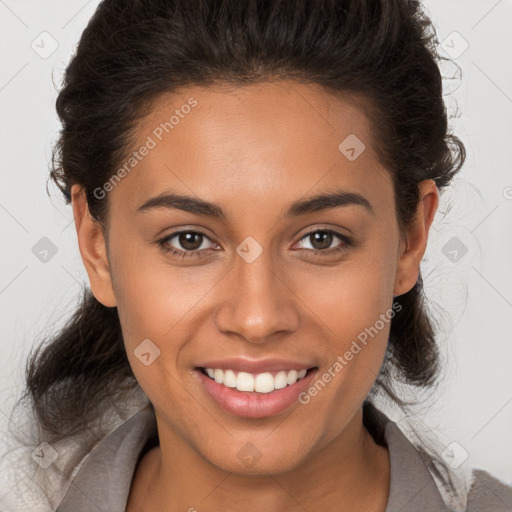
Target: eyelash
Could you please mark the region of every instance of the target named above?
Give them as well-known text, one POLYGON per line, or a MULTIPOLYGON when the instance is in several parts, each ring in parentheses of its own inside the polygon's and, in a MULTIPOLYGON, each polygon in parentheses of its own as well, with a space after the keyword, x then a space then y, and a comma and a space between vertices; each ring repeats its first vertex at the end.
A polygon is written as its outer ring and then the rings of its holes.
MULTIPOLYGON (((205 252, 207 249, 202 250, 184 251, 165 245, 172 239, 181 234, 188 233, 198 234, 210 239, 207 234, 199 230, 186 230, 175 232, 161 239, 156 242, 162 251, 167 254, 171 254, 176 257, 181 258, 196 257, 200 258, 205 257, 205 252)), ((332 249, 318 250, 320 249, 298 249, 298 251, 304 251, 312 253, 316 255, 332 255, 336 253, 342 253, 352 246, 352 241, 346 236, 336 231, 328 229, 315 229, 303 235, 300 240, 302 240, 315 233, 319 232, 332 234, 340 239, 343 243, 339 246, 332 249)))

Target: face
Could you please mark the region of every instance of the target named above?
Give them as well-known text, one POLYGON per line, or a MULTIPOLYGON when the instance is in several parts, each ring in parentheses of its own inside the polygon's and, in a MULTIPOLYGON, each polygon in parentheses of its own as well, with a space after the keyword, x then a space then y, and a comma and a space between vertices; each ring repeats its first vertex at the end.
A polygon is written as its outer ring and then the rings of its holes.
POLYGON ((395 199, 390 175, 378 162, 369 122, 354 102, 332 97, 319 87, 282 81, 231 89, 190 87, 176 95, 160 97, 151 112, 139 123, 134 147, 136 162, 127 160, 129 171, 108 191, 109 231, 107 243, 87 219, 78 226, 81 249, 93 292, 100 302, 118 308, 127 354, 135 376, 156 410, 161 445, 178 441, 214 465, 234 473, 278 473, 301 465, 351 430, 382 363, 393 310, 393 297, 409 290, 415 282, 437 196, 430 187, 430 208, 426 201, 417 224, 410 229, 407 247, 399 232, 395 210, 395 199), (256 391, 238 391, 247 387, 256 381, 256 391))

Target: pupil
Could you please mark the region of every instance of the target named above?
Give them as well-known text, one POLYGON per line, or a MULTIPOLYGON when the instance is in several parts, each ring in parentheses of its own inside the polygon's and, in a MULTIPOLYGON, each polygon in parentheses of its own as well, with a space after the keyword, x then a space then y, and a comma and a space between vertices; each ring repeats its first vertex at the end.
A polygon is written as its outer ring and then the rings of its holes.
POLYGON ((182 233, 179 237, 179 241, 181 245, 184 249, 191 250, 195 250, 199 248, 201 244, 201 239, 202 235, 198 233, 182 233), (199 240, 199 244, 196 239, 194 243, 193 239, 197 237, 199 240))
POLYGON ((312 235, 314 238, 314 242, 312 242, 313 247, 317 249, 325 249, 329 247, 331 245, 332 241, 332 234, 324 231, 321 231, 317 232, 312 235), (318 241, 322 242, 318 245, 317 243, 318 241))

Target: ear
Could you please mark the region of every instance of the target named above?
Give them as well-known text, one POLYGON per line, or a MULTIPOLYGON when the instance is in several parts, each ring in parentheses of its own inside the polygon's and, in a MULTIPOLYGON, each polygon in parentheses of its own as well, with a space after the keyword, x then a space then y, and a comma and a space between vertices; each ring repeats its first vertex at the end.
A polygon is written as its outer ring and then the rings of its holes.
POLYGON ((73 185, 71 189, 72 206, 80 253, 89 278, 91 291, 99 302, 108 307, 115 307, 116 303, 112 285, 109 261, 107 255, 107 249, 103 231, 99 222, 94 219, 90 214, 87 201, 83 187, 79 185, 73 185))
POLYGON ((419 183, 419 200, 415 216, 409 225, 405 229, 405 240, 401 240, 399 252, 399 258, 395 280, 394 296, 399 296, 411 290, 418 280, 421 261, 426 249, 429 231, 437 209, 439 201, 439 195, 437 187, 434 180, 425 180, 419 183))

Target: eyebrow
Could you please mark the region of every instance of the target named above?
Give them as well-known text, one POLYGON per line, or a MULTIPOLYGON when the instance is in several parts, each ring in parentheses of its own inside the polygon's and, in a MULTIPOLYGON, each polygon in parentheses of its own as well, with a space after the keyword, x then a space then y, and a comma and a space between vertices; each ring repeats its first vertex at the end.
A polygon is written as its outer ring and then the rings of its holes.
MULTIPOLYGON (((329 193, 325 193, 314 196, 310 198, 298 200, 291 204, 288 210, 285 214, 285 218, 294 217, 314 212, 323 211, 339 207, 354 205, 363 206, 370 214, 374 213, 371 203, 363 196, 357 193, 340 190, 329 193)), ((144 202, 137 210, 137 214, 158 208, 177 209, 192 213, 212 217, 224 221, 228 218, 226 214, 219 205, 194 197, 169 192, 165 192, 144 202)))

